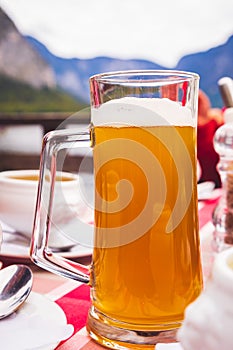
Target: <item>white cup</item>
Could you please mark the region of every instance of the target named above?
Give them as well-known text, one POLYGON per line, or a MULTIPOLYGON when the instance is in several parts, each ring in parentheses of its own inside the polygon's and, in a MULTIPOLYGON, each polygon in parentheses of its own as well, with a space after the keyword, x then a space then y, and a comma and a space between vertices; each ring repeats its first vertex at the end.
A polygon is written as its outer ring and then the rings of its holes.
MULTIPOLYGON (((39 170, 12 170, 0 172, 0 220, 18 232, 22 233, 30 239, 31 237, 35 212, 36 200, 38 188, 38 182, 39 170)), ((50 239, 50 243, 51 247, 64 247, 73 245, 77 243, 70 239, 67 235, 66 227, 71 226, 72 220, 85 211, 85 207, 82 203, 82 199, 80 193, 80 184, 79 177, 73 173, 61 172, 57 178, 55 188, 55 200, 52 221, 52 233, 50 239)))

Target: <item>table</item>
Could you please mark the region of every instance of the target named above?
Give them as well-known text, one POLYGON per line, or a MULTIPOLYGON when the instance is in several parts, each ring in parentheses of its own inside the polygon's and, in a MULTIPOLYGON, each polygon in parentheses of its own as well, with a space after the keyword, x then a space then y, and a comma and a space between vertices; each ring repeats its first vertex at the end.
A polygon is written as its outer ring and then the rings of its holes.
MULTIPOLYGON (((100 350, 104 348, 97 344, 89 338, 85 328, 87 313, 90 305, 89 286, 80 283, 76 281, 69 280, 42 270, 36 266, 33 267, 34 275, 33 291, 43 294, 50 299, 54 301, 62 308, 65 313, 67 318, 67 322, 73 324, 74 328, 74 334, 67 340, 59 344, 56 350, 100 350)), ((220 195, 220 190, 216 190, 215 195, 211 200, 199 202, 199 216, 200 236, 202 257, 205 280, 208 277, 214 257, 211 246, 213 227, 211 220, 211 215, 220 195)), ((83 263, 87 263, 91 260, 88 257, 79 261, 83 263)))

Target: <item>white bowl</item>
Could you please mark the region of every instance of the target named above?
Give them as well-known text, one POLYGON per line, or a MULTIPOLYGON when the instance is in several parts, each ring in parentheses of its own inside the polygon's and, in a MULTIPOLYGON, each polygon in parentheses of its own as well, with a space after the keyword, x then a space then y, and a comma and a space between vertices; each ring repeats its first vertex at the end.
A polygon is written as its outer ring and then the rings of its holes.
MULTIPOLYGON (((11 227, 16 231, 22 233, 30 239, 32 234, 33 225, 35 213, 36 200, 38 188, 38 180, 39 170, 13 170, 0 172, 0 220, 4 223, 11 227)), ((80 202, 80 198, 78 189, 79 185, 78 176, 74 174, 63 172, 62 175, 63 176, 71 181, 56 181, 55 191, 54 208, 52 218, 52 225, 50 239, 50 245, 53 247, 62 247, 74 245, 76 243, 70 240, 66 235, 65 228, 67 224, 77 216, 77 208, 81 207, 80 202)))

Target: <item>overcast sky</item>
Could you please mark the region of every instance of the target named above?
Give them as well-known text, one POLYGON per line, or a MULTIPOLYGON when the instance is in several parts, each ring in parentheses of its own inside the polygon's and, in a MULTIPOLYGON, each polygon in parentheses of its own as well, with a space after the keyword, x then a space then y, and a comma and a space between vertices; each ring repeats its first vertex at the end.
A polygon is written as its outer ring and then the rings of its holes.
POLYGON ((51 52, 62 57, 92 58, 96 56, 105 55, 118 58, 138 58, 147 59, 168 67, 173 67, 184 54, 207 50, 225 42, 229 36, 233 34, 233 0, 117 0, 0 0, 0 5, 14 21, 19 30, 24 34, 32 35, 46 45, 51 52))

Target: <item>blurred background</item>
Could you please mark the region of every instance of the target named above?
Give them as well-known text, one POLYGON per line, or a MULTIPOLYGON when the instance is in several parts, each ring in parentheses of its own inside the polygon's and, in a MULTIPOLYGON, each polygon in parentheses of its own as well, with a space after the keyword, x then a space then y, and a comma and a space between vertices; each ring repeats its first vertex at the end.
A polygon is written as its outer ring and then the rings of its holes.
POLYGON ((88 79, 92 75, 100 72, 127 69, 175 69, 193 71, 200 75, 200 86, 209 98, 212 107, 224 108, 217 81, 224 76, 233 77, 233 0, 193 1, 178 0, 174 2, 167 0, 160 2, 149 0, 140 1, 132 0, 118 2, 111 0, 87 1, 73 0, 0 0, 0 170, 22 167, 33 168, 38 167, 38 158, 43 134, 58 127, 64 126, 72 115, 72 124, 86 125, 89 121, 89 90, 88 79), (9 152, 18 154, 14 161, 5 156, 9 152), (26 164, 22 162, 27 154, 26 164), (19 154, 24 155, 21 160, 19 154))

